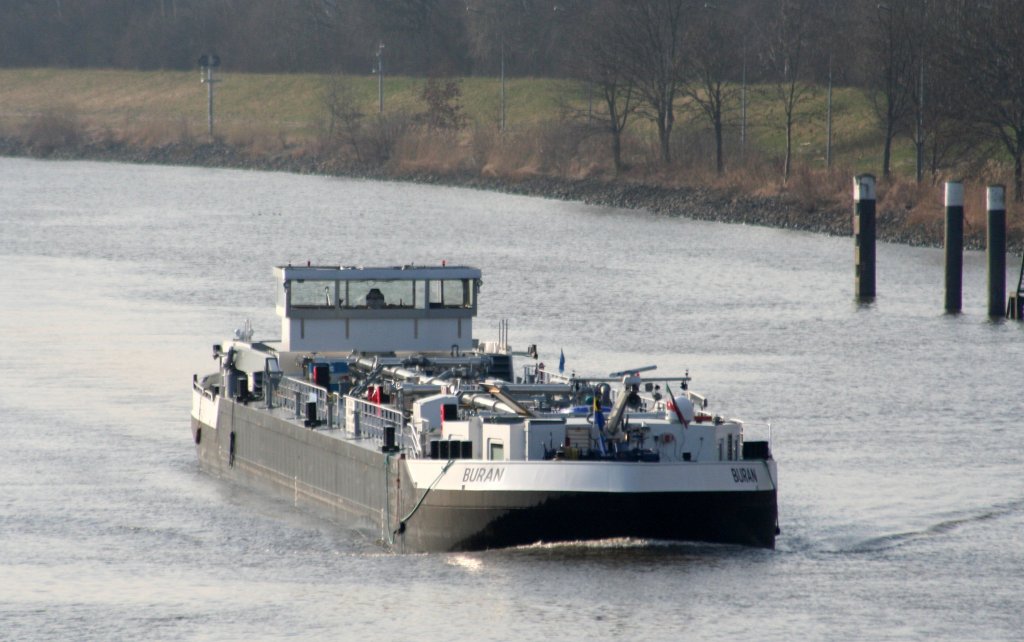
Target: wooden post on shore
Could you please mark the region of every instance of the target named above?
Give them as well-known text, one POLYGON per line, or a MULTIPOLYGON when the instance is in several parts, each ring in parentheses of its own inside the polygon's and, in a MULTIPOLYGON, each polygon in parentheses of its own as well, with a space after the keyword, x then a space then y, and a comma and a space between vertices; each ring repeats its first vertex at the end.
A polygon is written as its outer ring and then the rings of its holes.
POLYGON ((875 284, 876 232, 875 215, 876 211, 875 178, 871 173, 855 176, 853 189, 854 203, 854 215, 853 228, 855 244, 855 297, 861 301, 869 301, 874 299, 876 292, 875 284))
POLYGON ((962 305, 963 228, 964 224, 964 194, 962 182, 955 181, 945 183, 945 310, 949 313, 957 313, 961 311, 962 305))
POLYGON ((1006 267, 1006 224, 1005 187, 1001 185, 994 185, 987 188, 987 212, 988 316, 993 317, 1003 317, 1005 313, 1004 303, 1006 299, 1005 275, 1006 267))

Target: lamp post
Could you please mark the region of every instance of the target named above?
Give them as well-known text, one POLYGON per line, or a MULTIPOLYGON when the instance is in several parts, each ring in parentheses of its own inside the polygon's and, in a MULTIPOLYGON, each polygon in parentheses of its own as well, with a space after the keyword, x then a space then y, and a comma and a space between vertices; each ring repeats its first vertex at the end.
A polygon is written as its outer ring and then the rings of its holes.
POLYGON ((925 55, 928 39, 928 0, 923 0, 922 4, 917 37, 917 56, 919 60, 919 67, 917 111, 915 121, 916 180, 918 183, 922 182, 924 171, 924 146, 927 133, 924 122, 925 98, 925 55))
POLYGON ((746 44, 744 44, 742 56, 741 91, 741 119, 740 146, 741 160, 745 161, 746 136, 747 124, 747 85, 746 74, 747 70, 746 49, 746 44))
POLYGON ((214 82, 220 82, 213 79, 213 69, 221 64, 218 54, 203 54, 198 61, 201 71, 201 83, 207 84, 208 92, 208 134, 211 140, 213 139, 214 111, 214 82))
POLYGON ((831 170, 833 157, 833 74, 834 52, 834 42, 838 24, 837 15, 837 5, 833 2, 827 24, 830 33, 833 37, 829 38, 828 61, 828 77, 826 119, 826 146, 825 157, 827 170, 831 170))
POLYGON ((505 78, 505 42, 503 26, 501 30, 500 65, 500 131, 504 132, 506 125, 506 101, 505 78))
POLYGON ((826 151, 826 168, 830 170, 832 167, 832 142, 833 138, 832 131, 832 108, 833 86, 833 55, 830 50, 828 61, 828 77, 827 100, 827 124, 826 128, 827 132, 826 151))
POLYGON ((384 43, 380 41, 377 48, 376 57, 377 62, 376 66, 376 70, 378 77, 378 89, 379 109, 379 113, 383 113, 384 100, 383 85, 383 60, 382 56, 384 48, 384 43))
MULTIPOLYGON (((499 14, 496 18, 491 12, 471 7, 467 1, 466 8, 466 12, 485 15, 496 20, 498 25, 500 44, 500 81, 499 128, 504 133, 506 125, 506 103, 505 68, 505 41, 504 22, 499 14)), ((556 4, 554 10, 558 12, 559 8, 556 4)))

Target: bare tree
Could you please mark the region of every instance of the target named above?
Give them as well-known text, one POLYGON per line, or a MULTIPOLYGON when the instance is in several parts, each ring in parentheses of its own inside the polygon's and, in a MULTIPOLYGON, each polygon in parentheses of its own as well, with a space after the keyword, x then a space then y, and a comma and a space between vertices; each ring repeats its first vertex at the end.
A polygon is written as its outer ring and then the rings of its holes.
POLYGON ((421 75, 450 75, 464 69, 468 47, 465 28, 466 22, 466 2, 462 0, 390 0, 386 2, 371 0, 349 0, 347 4, 351 6, 349 17, 356 11, 377 40, 385 40, 394 69, 421 75))
POLYGON ((916 85, 914 47, 908 34, 913 27, 913 13, 909 0, 895 0, 879 4, 869 13, 868 24, 870 41, 867 76, 871 103, 883 136, 882 174, 885 178, 891 177, 891 160, 893 140, 906 126, 913 109, 913 89, 916 85))
POLYGON ((949 46, 940 72, 955 78, 960 86, 968 88, 955 96, 958 120, 965 127, 979 126, 986 138, 1002 146, 1013 162, 1014 197, 1017 202, 1024 201, 1024 4, 1016 0, 989 0, 985 6, 963 10, 954 1, 949 9, 951 14, 946 22, 955 28, 946 35, 949 46))
POLYGON ((802 102, 810 96, 814 87, 803 79, 804 65, 810 53, 814 12, 817 5, 813 0, 776 0, 775 11, 769 33, 769 40, 766 52, 766 60, 775 77, 773 92, 783 111, 785 132, 785 152, 783 168, 783 180, 788 182, 792 168, 792 140, 797 111, 802 102))
POLYGON ((642 103, 642 111, 657 127, 661 161, 667 165, 671 162, 671 135, 675 120, 675 101, 684 82, 684 30, 688 14, 685 0, 644 0, 620 4, 615 14, 609 17, 614 27, 610 42, 620 51, 623 75, 634 88, 642 103))
MULTIPOLYGON (((620 51, 615 45, 614 32, 616 28, 614 22, 607 20, 607 16, 616 9, 614 0, 597 3, 579 20, 573 41, 579 45, 579 53, 572 66, 577 74, 585 78, 591 87, 596 89, 605 108, 598 111, 598 117, 602 119, 602 129, 609 134, 612 160, 616 175, 623 170, 622 151, 622 136, 632 115, 636 112, 638 105, 637 95, 632 79, 626 72, 620 51)), ((588 108, 586 119, 590 122, 592 114, 588 108)))
POLYGON ((925 149, 929 133, 939 112, 933 105, 933 100, 926 91, 926 83, 928 60, 935 56, 939 43, 934 36, 936 31, 929 23, 929 0, 912 0, 910 9, 913 17, 908 29, 908 36, 911 43, 912 59, 912 72, 916 77, 916 82, 910 92, 914 124, 912 136, 914 142, 916 159, 915 168, 916 181, 920 183, 923 179, 926 162, 925 157, 925 149))
POLYGON ((326 113, 325 126, 325 133, 328 141, 340 143, 350 148, 358 164, 363 164, 365 157, 362 132, 365 115, 356 105, 348 80, 339 75, 330 75, 325 81, 321 91, 321 99, 326 113))
POLYGON ((695 18, 686 31, 686 56, 691 68, 691 81, 682 86, 683 93, 688 96, 712 129, 715 142, 715 165, 718 175, 725 171, 723 140, 725 122, 731 105, 735 103, 740 89, 732 80, 742 73, 746 45, 740 27, 743 16, 737 14, 730 5, 724 3, 716 4, 705 3, 700 11, 695 12, 695 18))

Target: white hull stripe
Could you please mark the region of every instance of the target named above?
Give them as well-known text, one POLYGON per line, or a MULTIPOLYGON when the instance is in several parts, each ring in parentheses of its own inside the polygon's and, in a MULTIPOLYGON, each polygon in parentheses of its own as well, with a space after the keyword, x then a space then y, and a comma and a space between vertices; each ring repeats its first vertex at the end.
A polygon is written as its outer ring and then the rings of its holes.
MULTIPOLYGON (((489 491, 608 492, 620 493, 772 491, 775 487, 774 462, 759 460, 691 463, 593 462, 570 461, 550 462, 490 462, 457 460, 433 487, 441 490, 489 491)), ((446 462, 438 460, 405 460, 415 488, 427 488, 435 481, 446 462)))

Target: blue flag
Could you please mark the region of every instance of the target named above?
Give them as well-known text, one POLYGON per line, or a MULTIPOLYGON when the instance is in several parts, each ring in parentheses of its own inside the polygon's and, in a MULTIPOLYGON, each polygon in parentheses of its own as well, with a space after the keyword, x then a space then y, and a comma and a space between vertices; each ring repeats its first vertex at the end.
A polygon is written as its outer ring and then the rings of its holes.
POLYGON ((565 365, 565 358, 564 351, 560 349, 560 356, 558 368, 559 373, 564 373, 565 365))

